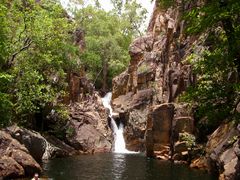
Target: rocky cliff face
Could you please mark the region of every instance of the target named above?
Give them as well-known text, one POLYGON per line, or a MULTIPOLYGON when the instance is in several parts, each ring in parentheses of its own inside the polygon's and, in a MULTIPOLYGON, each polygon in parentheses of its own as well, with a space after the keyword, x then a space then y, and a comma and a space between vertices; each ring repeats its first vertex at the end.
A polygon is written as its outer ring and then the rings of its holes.
POLYGON ((206 147, 207 157, 207 163, 210 170, 216 172, 214 173, 220 174, 219 179, 226 180, 235 180, 240 179, 240 139, 239 141, 240 133, 240 125, 237 126, 232 123, 227 123, 229 124, 222 124, 209 138, 209 140, 206 147))
POLYGON ((219 179, 239 179, 239 125, 229 124, 224 124, 217 129, 209 138, 206 148, 206 157, 199 157, 201 151, 205 150, 198 147, 194 149, 192 145, 195 137, 192 135, 195 133, 193 113, 191 107, 185 103, 179 103, 178 98, 181 93, 185 91, 187 87, 195 83, 196 78, 188 61, 188 57, 192 52, 197 53, 201 53, 205 49, 204 43, 207 34, 203 34, 198 36, 188 36, 184 34, 185 22, 181 18, 184 11, 189 9, 193 3, 198 3, 198 1, 186 2, 176 1, 174 7, 162 8, 156 5, 149 25, 147 34, 134 40, 130 47, 129 51, 131 58, 130 64, 127 70, 113 79, 113 106, 114 111, 119 113, 119 117, 125 126, 125 137, 128 149, 138 151, 145 151, 148 157, 156 156, 161 159, 167 159, 171 158, 175 161, 183 160, 188 161, 195 157, 190 167, 207 168, 220 174, 219 179))
POLYGON ((73 147, 78 150, 86 153, 103 152, 109 152, 111 149, 111 131, 108 125, 107 113, 103 105, 100 97, 97 92, 94 92, 90 95, 80 93, 81 101, 73 103, 70 107, 70 121, 67 127, 67 142, 73 147))
MULTIPOLYGON (((192 134, 193 128, 193 120, 191 111, 187 104, 183 104, 177 103, 177 98, 187 87, 195 82, 195 78, 192 72, 191 67, 186 61, 186 57, 191 53, 194 44, 195 48, 198 42, 198 37, 185 36, 183 33, 184 27, 184 21, 180 19, 185 7, 188 8, 187 5, 184 6, 180 3, 174 8, 163 9, 156 5, 149 26, 147 35, 137 38, 131 45, 129 51, 131 58, 130 64, 127 70, 113 79, 113 102, 114 110, 123 115, 126 126, 126 131, 125 135, 127 143, 127 147, 132 150, 143 150, 146 148, 148 156, 152 156, 154 151, 162 151, 166 152, 173 148, 173 140, 177 141, 178 137, 178 133, 186 131, 192 134), (144 146, 144 138, 146 143, 144 146)), ((167 157, 170 154, 166 153, 167 157)))
MULTIPOLYGON (((69 94, 63 101, 69 106, 70 118, 68 123, 65 128, 66 132, 66 141, 69 145, 73 147, 78 151, 85 153, 104 152, 109 152, 111 149, 111 143, 112 139, 110 127, 108 125, 107 112, 103 106, 99 93, 96 91, 94 86, 92 82, 86 78, 86 75, 84 69, 81 69, 77 72, 71 72, 68 74, 69 94)), ((79 27, 74 34, 74 40, 75 44, 79 47, 80 51, 85 51, 85 40, 84 33, 79 27)))
POLYGON ((42 171, 42 169, 40 166, 33 158, 30 154, 28 150, 25 146, 21 144, 9 134, 8 133, 4 131, 0 131, 0 151, 1 155, 0 160, 0 177, 8 178, 12 178, 21 176, 28 175, 32 176, 34 173, 39 172, 38 173, 42 171))

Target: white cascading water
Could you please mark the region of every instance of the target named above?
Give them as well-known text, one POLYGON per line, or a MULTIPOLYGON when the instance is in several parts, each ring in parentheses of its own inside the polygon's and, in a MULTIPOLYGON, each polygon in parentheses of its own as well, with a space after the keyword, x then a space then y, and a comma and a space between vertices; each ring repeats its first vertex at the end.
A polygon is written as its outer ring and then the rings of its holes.
POLYGON ((112 93, 110 92, 106 94, 102 99, 103 104, 105 108, 108 108, 110 112, 109 116, 111 119, 111 126, 114 136, 114 152, 119 153, 135 153, 137 152, 129 151, 127 150, 123 134, 123 130, 124 128, 122 123, 121 122, 118 128, 117 125, 115 121, 112 117, 114 113, 113 112, 111 105, 111 103, 112 93))

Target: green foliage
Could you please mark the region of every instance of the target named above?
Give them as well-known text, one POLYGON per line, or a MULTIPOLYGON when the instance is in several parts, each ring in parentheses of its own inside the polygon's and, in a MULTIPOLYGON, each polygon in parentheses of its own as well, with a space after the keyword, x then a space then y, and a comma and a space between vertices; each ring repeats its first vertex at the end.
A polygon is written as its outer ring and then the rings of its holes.
POLYGON ((187 147, 190 149, 191 149, 196 146, 196 140, 195 136, 186 132, 182 133, 179 133, 179 140, 182 141, 186 142, 187 147))
POLYGON ((85 68, 87 72, 88 76, 95 84, 98 89, 103 88, 104 84, 110 85, 113 77, 117 75, 125 69, 129 62, 130 58, 128 54, 128 48, 131 42, 133 37, 138 34, 139 28, 144 18, 144 12, 141 11, 139 15, 138 11, 142 7, 134 1, 130 1, 125 4, 119 1, 115 1, 115 7, 117 8, 110 12, 106 12, 100 8, 96 8, 92 6, 88 6, 77 11, 75 17, 75 18, 80 28, 84 30, 85 34, 86 47, 85 51, 81 55, 81 61, 85 68))
POLYGON ((68 127, 70 126, 67 126, 69 118, 69 113, 67 109, 64 104, 59 103, 50 113, 48 117, 49 121, 51 121, 52 122, 49 129, 49 133, 53 134, 58 138, 64 140, 64 139, 68 133, 68 127))
POLYGON ((8 85, 11 80, 11 76, 5 73, 1 73, 0 71, 0 127, 2 127, 6 125, 10 122, 11 116, 11 110, 12 106, 11 97, 7 92, 7 87, 8 85))
MULTIPOLYGON (((121 8, 121 12, 116 9, 110 12, 106 12, 102 10, 98 1, 95 1, 95 7, 88 6, 84 6, 76 13, 75 20, 70 20, 61 6, 59 2, 47 0, 36 1, 32 0, 2 0, 0 3, 0 102, 0 126, 4 126, 14 121, 23 125, 28 125, 33 126, 32 122, 38 118, 45 118, 53 109, 58 115, 59 123, 56 123, 56 127, 64 126, 65 120, 69 118, 63 106, 59 106, 59 102, 66 93, 67 89, 67 73, 73 71, 79 71, 81 65, 85 68, 89 76, 100 88, 105 84, 110 85, 113 77, 125 69, 129 61, 128 48, 133 37, 139 35, 139 28, 144 19, 145 12, 135 0, 120 4, 117 8, 121 8), (79 47, 73 46, 73 34, 77 26, 84 30, 86 42, 86 50, 80 54, 79 47), (106 79, 102 78, 103 74, 106 79)), ((85 1, 78 0, 72 0, 72 3, 84 5, 85 1)))
POLYGON ((189 88, 186 94, 184 94, 183 99, 196 105, 196 116, 199 121, 198 126, 202 132, 207 134, 214 130, 223 120, 234 120, 239 114, 234 110, 240 98, 239 95, 240 91, 239 84, 240 65, 239 58, 240 46, 239 31, 240 25, 239 21, 240 15, 240 2, 236 0, 223 1, 216 0, 212 1, 208 1, 200 6, 195 7, 191 11, 187 13, 186 18, 188 24, 187 33, 194 34, 207 34, 207 38, 205 40, 205 49, 200 52, 197 50, 187 58, 193 67, 193 69, 198 78, 197 84, 189 88))
POLYGON ((227 141, 228 145, 232 146, 234 143, 238 141, 239 137, 238 136, 233 136, 228 142, 227 141))
POLYGON ((66 136, 68 137, 72 137, 75 133, 75 129, 73 127, 69 126, 66 131, 66 136))
POLYGON ((47 108, 54 108, 58 100, 64 95, 67 86, 66 81, 66 72, 70 70, 74 67, 77 68, 78 51, 77 47, 73 46, 72 37, 72 33, 75 28, 75 24, 66 18, 66 14, 60 4, 46 0, 42 0, 38 2, 30 0, 23 1, 19 0, 14 0, 10 2, 6 0, 0 2, 0 20, 1 25, 0 34, 0 90, 1 98, 0 104, 1 110, 5 113, 1 113, 1 125, 5 125, 7 121, 14 120, 22 124, 31 123, 34 114, 40 113, 47 108))
POLYGON ((161 7, 166 8, 171 6, 174 5, 175 1, 173 0, 156 0, 156 2, 157 2, 159 7, 161 7))
POLYGON ((10 122, 11 117, 12 103, 10 100, 10 96, 6 93, 1 93, 0 91, 0 119, 1 119, 0 123, 0 127, 3 127, 9 124, 10 122))

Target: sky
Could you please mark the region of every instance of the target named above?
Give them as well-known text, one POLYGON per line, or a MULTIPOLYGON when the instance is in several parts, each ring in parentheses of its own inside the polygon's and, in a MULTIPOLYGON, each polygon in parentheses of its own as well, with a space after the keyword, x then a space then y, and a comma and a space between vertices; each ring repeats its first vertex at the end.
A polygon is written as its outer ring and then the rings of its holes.
MULTIPOLYGON (((153 9, 153 7, 154 3, 151 3, 151 0, 137 0, 137 2, 141 3, 144 8, 146 8, 148 13, 147 16, 145 27, 146 28, 149 22, 153 9)), ((111 3, 110 4, 110 0, 99 0, 99 3, 100 1, 102 7, 107 11, 111 10, 113 7, 111 3)), ((67 8, 68 3, 69 5, 69 0, 60 0, 63 7, 66 8, 67 8)))

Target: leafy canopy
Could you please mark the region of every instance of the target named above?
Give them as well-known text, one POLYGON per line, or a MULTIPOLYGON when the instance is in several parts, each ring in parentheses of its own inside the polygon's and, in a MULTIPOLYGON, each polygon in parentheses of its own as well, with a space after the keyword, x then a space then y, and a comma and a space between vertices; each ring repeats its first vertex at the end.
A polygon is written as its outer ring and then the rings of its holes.
POLYGON ((37 1, 27 0, 23 1, 19 0, 3 0, 0 4, 0 17, 1 21, 0 38, 0 82, 1 86, 0 91, 0 104, 1 110, 5 113, 0 113, 1 125, 5 125, 10 119, 10 115, 14 114, 15 119, 23 123, 30 123, 35 113, 38 113, 48 107, 53 107, 58 98, 64 95, 66 87, 66 72, 76 66, 78 49, 72 45, 72 33, 74 30, 74 24, 67 19, 65 13, 60 4, 46 0, 37 1))
POLYGON ((103 87, 107 84, 109 89, 113 77, 117 75, 124 70, 127 66, 130 59, 128 52, 128 48, 132 40, 135 36, 139 35, 139 29, 141 24, 144 20, 146 11, 145 10, 141 11, 141 6, 134 0, 133 1, 129 1, 125 4, 121 1, 113 1, 115 9, 109 12, 104 11, 101 7, 88 6, 80 9, 76 12, 75 17, 76 21, 79 26, 85 33, 86 48, 81 57, 81 61, 85 68, 87 72, 88 76, 95 84, 98 89, 102 89, 106 90, 106 87, 103 87))
POLYGON ((206 119, 198 124, 208 133, 215 128, 216 128, 221 121, 226 119, 233 120, 239 120, 239 113, 235 110, 240 100, 239 94, 240 92, 239 78, 240 70, 240 41, 239 37, 240 33, 240 2, 237 0, 212 0, 210 1, 206 1, 204 4, 196 6, 186 14, 186 19, 188 24, 187 29, 187 33, 198 35, 202 35, 206 37, 205 40, 204 49, 200 52, 195 50, 188 58, 193 67, 194 70, 198 77, 197 84, 189 88, 184 99, 189 101, 197 105, 196 115, 198 119, 206 119))

